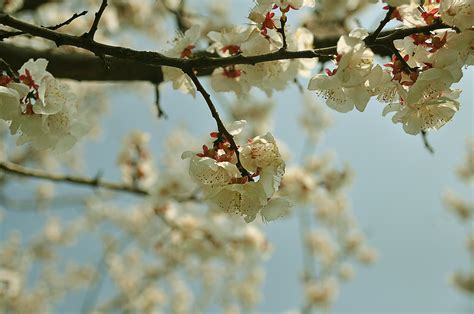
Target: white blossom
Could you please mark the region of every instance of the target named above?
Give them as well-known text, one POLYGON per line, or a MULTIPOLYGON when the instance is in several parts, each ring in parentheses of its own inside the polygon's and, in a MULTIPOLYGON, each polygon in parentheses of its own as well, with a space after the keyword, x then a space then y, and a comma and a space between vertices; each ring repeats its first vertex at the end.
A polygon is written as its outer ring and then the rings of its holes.
MULTIPOLYGON (((177 37, 173 43, 173 47, 162 53, 166 56, 180 58, 191 58, 193 51, 200 36, 200 29, 199 25, 194 25, 185 32, 183 36, 177 37)), ((187 74, 184 73, 181 69, 164 66, 162 69, 165 82, 166 81, 171 81, 174 89, 180 90, 184 93, 189 93, 195 97, 196 92, 194 84, 187 74)))

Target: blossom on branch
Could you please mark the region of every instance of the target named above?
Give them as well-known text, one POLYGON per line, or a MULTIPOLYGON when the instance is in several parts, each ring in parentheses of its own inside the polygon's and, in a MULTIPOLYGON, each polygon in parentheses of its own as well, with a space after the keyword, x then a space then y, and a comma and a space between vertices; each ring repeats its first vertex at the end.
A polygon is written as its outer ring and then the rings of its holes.
POLYGON ((10 122, 10 130, 12 134, 20 134, 17 141, 18 145, 30 142, 38 149, 49 149, 61 152, 68 150, 76 143, 79 138, 86 134, 89 128, 83 117, 77 111, 75 97, 67 85, 56 80, 46 69, 48 61, 44 59, 30 60, 19 69, 19 83, 13 82, 13 78, 3 75, 0 96, 0 118, 10 122))
POLYGON ((333 70, 326 70, 326 74, 318 74, 311 79, 308 85, 308 90, 315 90, 327 100, 327 106, 340 112, 347 112, 353 110, 355 106, 359 111, 364 111, 371 96, 370 91, 378 86, 382 73, 382 69, 378 66, 373 67, 373 52, 365 46, 363 39, 368 35, 364 30, 354 30, 347 36, 341 36, 338 42, 337 49, 338 54, 336 59, 337 67, 333 70))
MULTIPOLYGON (((191 58, 193 54, 193 51, 200 36, 200 29, 199 25, 195 25, 187 30, 182 36, 178 36, 173 43, 173 48, 172 48, 162 53, 166 56, 187 59, 191 58)), ((187 74, 184 73, 181 69, 163 66, 162 68, 164 79, 164 81, 172 81, 173 88, 181 91, 184 93, 191 93, 195 98, 196 90, 194 84, 187 74)))
MULTIPOLYGON (((271 221, 285 214, 289 206, 289 202, 281 198, 272 198, 279 188, 285 169, 285 164, 281 157, 274 139, 270 133, 250 139, 248 143, 239 148, 239 158, 244 168, 250 173, 249 177, 243 176, 238 165, 237 152, 233 150, 225 135, 218 133, 211 133, 211 137, 215 139, 211 148, 204 144, 202 153, 183 152, 182 159, 190 158, 189 172, 191 177, 201 186, 205 198, 212 207, 224 212, 240 214, 245 216, 245 222, 252 222, 259 212, 264 220, 271 221)), ((246 121, 236 121, 228 127, 230 135, 234 136, 240 134, 246 121)))

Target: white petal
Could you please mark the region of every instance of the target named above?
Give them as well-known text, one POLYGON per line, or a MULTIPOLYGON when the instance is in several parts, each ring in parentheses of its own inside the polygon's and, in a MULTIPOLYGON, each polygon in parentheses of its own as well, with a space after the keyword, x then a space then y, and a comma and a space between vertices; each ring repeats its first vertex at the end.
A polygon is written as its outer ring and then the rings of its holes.
POLYGON ((288 199, 279 197, 281 198, 275 198, 271 199, 268 203, 261 211, 261 215, 264 222, 272 221, 287 215, 291 206, 291 205, 288 199))
POLYGON ((228 132, 232 135, 236 135, 240 133, 242 133, 241 132, 247 123, 247 121, 245 120, 240 120, 232 123, 227 127, 228 132))

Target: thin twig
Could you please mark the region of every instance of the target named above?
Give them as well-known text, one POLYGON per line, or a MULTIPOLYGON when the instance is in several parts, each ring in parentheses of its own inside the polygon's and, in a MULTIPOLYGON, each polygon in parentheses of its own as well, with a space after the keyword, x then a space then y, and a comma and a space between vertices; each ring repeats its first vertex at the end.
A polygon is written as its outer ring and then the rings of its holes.
POLYGON ((417 70, 417 69, 412 67, 408 64, 404 58, 400 53, 398 49, 392 43, 390 48, 391 48, 393 53, 397 58, 403 65, 403 66, 407 72, 416 72, 417 70))
POLYGON ((209 95, 203 86, 198 79, 194 72, 192 68, 188 68, 184 71, 190 77, 194 84, 196 88, 201 94, 205 100, 208 106, 212 116, 217 124, 218 130, 220 134, 224 135, 229 142, 236 155, 237 161, 236 165, 240 172, 242 177, 246 177, 250 180, 252 180, 250 173, 245 169, 241 163, 238 148, 232 136, 225 127, 209 95))
MULTIPOLYGON (((67 20, 59 24, 52 26, 44 27, 46 26, 40 26, 51 30, 56 30, 71 23, 76 19, 87 14, 88 12, 89 11, 84 11, 80 13, 76 13, 71 17, 67 20)), ((10 38, 16 36, 27 34, 28 33, 24 32, 20 31, 21 32, 6 32, 1 34, 3 35, 0 35, 0 41, 5 40, 3 39, 10 38)))
POLYGON ((93 41, 94 39, 95 34, 98 28, 98 25, 102 16, 103 13, 108 4, 107 0, 102 0, 101 6, 100 6, 99 10, 95 13, 95 17, 90 29, 89 32, 85 33, 83 36, 87 38, 88 40, 93 41))
POLYGON ((190 27, 189 23, 185 23, 185 16, 187 15, 185 11, 185 1, 181 0, 176 10, 173 9, 166 4, 166 1, 163 1, 163 5, 167 11, 174 15, 177 26, 178 29, 183 33, 190 27))
POLYGON ((76 19, 87 14, 89 12, 87 11, 83 11, 80 13, 76 13, 71 17, 67 20, 59 24, 53 26, 45 27, 51 30, 56 30, 64 26, 68 25, 74 21, 76 19))
POLYGON ((305 90, 305 89, 299 80, 295 77, 293 81, 296 85, 298 89, 298 91, 302 94, 304 94, 305 90))
POLYGON ((374 44, 371 46, 376 47, 381 47, 387 50, 392 52, 392 54, 396 56, 396 57, 400 62, 403 65, 404 71, 408 73, 417 71, 417 68, 414 68, 409 65, 400 53, 398 49, 392 43, 390 44, 374 44))
POLYGON ((286 38, 285 27, 287 20, 285 13, 282 13, 280 20, 281 26, 277 30, 282 36, 283 45, 281 49, 281 50, 285 51, 287 48, 287 42, 286 38))
POLYGON ((432 154, 434 154, 434 150, 430 143, 429 142, 427 136, 427 131, 423 130, 421 132, 423 143, 426 149, 432 154))
POLYGON ((160 100, 161 100, 159 87, 159 83, 154 85, 155 89, 155 104, 157 111, 158 118, 160 118, 162 117, 166 119, 168 118, 167 114, 162 109, 160 100))
POLYGON ((93 178, 80 176, 75 176, 59 174, 53 174, 47 171, 29 168, 13 163, 6 161, 0 161, 0 170, 12 174, 19 176, 28 177, 52 181, 55 182, 61 182, 70 183, 87 186, 101 188, 140 195, 150 195, 149 191, 128 185, 119 183, 104 181, 97 177, 93 178))
POLYGON ((366 44, 370 44, 374 42, 376 40, 380 33, 388 22, 392 19, 392 14, 396 9, 396 7, 389 6, 389 8, 385 17, 380 23, 376 30, 369 36, 365 39, 366 44))
POLYGON ((12 67, 2 58, 0 58, 0 70, 4 70, 10 77, 15 79, 16 81, 18 77, 18 73, 12 69, 12 67))

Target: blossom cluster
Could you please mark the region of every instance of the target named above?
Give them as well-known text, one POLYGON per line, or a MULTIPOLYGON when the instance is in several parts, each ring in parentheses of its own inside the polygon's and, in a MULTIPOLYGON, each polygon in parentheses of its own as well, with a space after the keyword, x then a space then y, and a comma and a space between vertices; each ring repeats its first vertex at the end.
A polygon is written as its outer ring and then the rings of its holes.
MULTIPOLYGON (((207 50, 221 57, 228 57, 240 55, 247 56, 252 56, 271 53, 283 48, 295 51, 300 50, 311 49, 313 44, 313 33, 302 27, 298 28, 293 34, 288 33, 287 41, 283 39, 281 32, 286 31, 278 27, 279 23, 276 19, 275 11, 279 11, 284 16, 289 10, 297 10, 301 8, 314 6, 314 1, 275 1, 259 0, 251 11, 248 17, 252 23, 245 27, 228 27, 218 31, 210 31, 207 36, 211 43, 207 50)), ((211 85, 214 90, 220 92, 232 91, 238 96, 247 95, 252 87, 257 87, 268 95, 272 95, 273 91, 280 91, 286 88, 289 82, 293 81, 298 74, 308 77, 311 69, 317 64, 317 58, 305 60, 281 60, 260 63, 255 65, 231 65, 215 69, 211 76, 211 85)), ((175 40, 172 48, 164 52, 165 56, 183 58, 194 58, 193 50, 198 46, 198 42, 201 37, 200 27, 195 25, 175 40)), ((165 81, 173 81, 173 88, 195 95, 194 86, 188 77, 179 69, 163 67, 165 81)))
POLYGON ((117 159, 117 162, 121 170, 124 182, 134 186, 138 186, 146 188, 150 188, 154 183, 156 179, 156 171, 154 171, 152 156, 148 146, 149 138, 150 140, 149 134, 136 130, 127 137, 117 159))
POLYGON ((0 118, 10 123, 10 134, 18 134, 17 144, 32 143, 37 149, 50 149, 62 152, 70 149, 88 130, 88 126, 77 110, 75 97, 66 84, 57 81, 46 69, 48 61, 44 59, 39 59, 35 61, 29 60, 20 68, 18 78, 4 74, 0 75, 0 118))
MULTIPOLYGON (((410 35, 394 42, 392 61, 383 66, 376 64, 371 46, 372 42, 368 32, 363 29, 355 29, 347 35, 342 35, 338 41, 334 67, 312 77, 307 87, 324 98, 329 107, 340 112, 348 112, 355 108, 363 112, 372 96, 387 104, 382 115, 395 112, 392 122, 402 124, 405 131, 411 135, 433 129, 438 129, 450 121, 459 109, 459 90, 452 89, 451 85, 458 82, 462 76, 462 67, 472 64, 472 44, 474 37, 472 30, 472 4, 468 1, 426 1, 421 8, 416 1, 387 1, 393 10, 390 19, 400 21, 407 26, 428 26, 434 24, 445 23, 451 27, 427 33, 410 35)), ((234 27, 209 32, 207 36, 211 43, 207 50, 221 57, 244 56, 253 56, 272 53, 280 50, 297 51, 313 49, 314 37, 312 32, 301 27, 292 32, 284 27, 288 11, 314 6, 313 1, 273 1, 259 0, 248 16, 252 24, 245 27, 234 27), (281 13, 279 22, 276 12, 281 13)), ((278 60, 249 65, 231 65, 214 69, 210 79, 212 88, 219 92, 231 91, 241 97, 249 94, 251 87, 257 87, 269 95, 276 91, 282 90, 299 75, 309 77, 318 58, 295 60, 278 60)), ((193 58, 200 36, 199 26, 195 25, 175 41, 173 48, 164 53, 169 57, 193 58)), ((195 95, 195 90, 190 78, 180 70, 164 67, 165 80, 173 81, 173 88, 195 95)), ((380 44, 389 50, 390 44, 380 44)))
MULTIPOLYGON (((285 171, 285 164, 281 157, 275 140, 270 133, 249 139, 246 144, 240 147, 235 151, 225 133, 213 132, 210 136, 215 139, 211 148, 203 144, 203 151, 198 153, 187 151, 182 154, 182 159, 190 158, 189 172, 192 178, 198 182, 202 189, 205 198, 211 206, 225 212, 243 215, 246 222, 252 222, 260 212, 263 221, 271 221, 285 214, 290 204, 286 199, 273 197, 278 190, 285 171), (242 172, 244 168, 247 173, 242 172)), ((235 122, 228 127, 228 131, 231 136, 239 135, 246 123, 245 119, 235 122)))
POLYGON ((472 44, 474 36, 470 30, 473 26, 472 17, 473 7, 469 1, 439 1, 426 1, 421 10, 416 2, 406 1, 388 1, 389 5, 398 7, 392 12, 391 18, 400 20, 405 24, 424 26, 444 22, 457 30, 445 29, 429 33, 412 35, 393 42, 398 54, 393 54, 392 62, 385 64, 385 68, 374 64, 373 52, 367 45, 368 33, 363 30, 353 30, 348 36, 344 35, 339 39, 337 47, 336 67, 332 70, 326 70, 327 75, 318 74, 309 81, 308 89, 315 90, 326 99, 329 107, 341 112, 347 112, 355 107, 360 111, 364 111, 371 97, 375 96, 379 101, 387 103, 383 113, 396 112, 392 119, 394 123, 401 123, 408 134, 415 134, 432 129, 438 129, 450 121, 459 109, 458 97, 461 91, 451 89, 451 85, 459 81, 462 76, 462 67, 472 64, 472 44))

